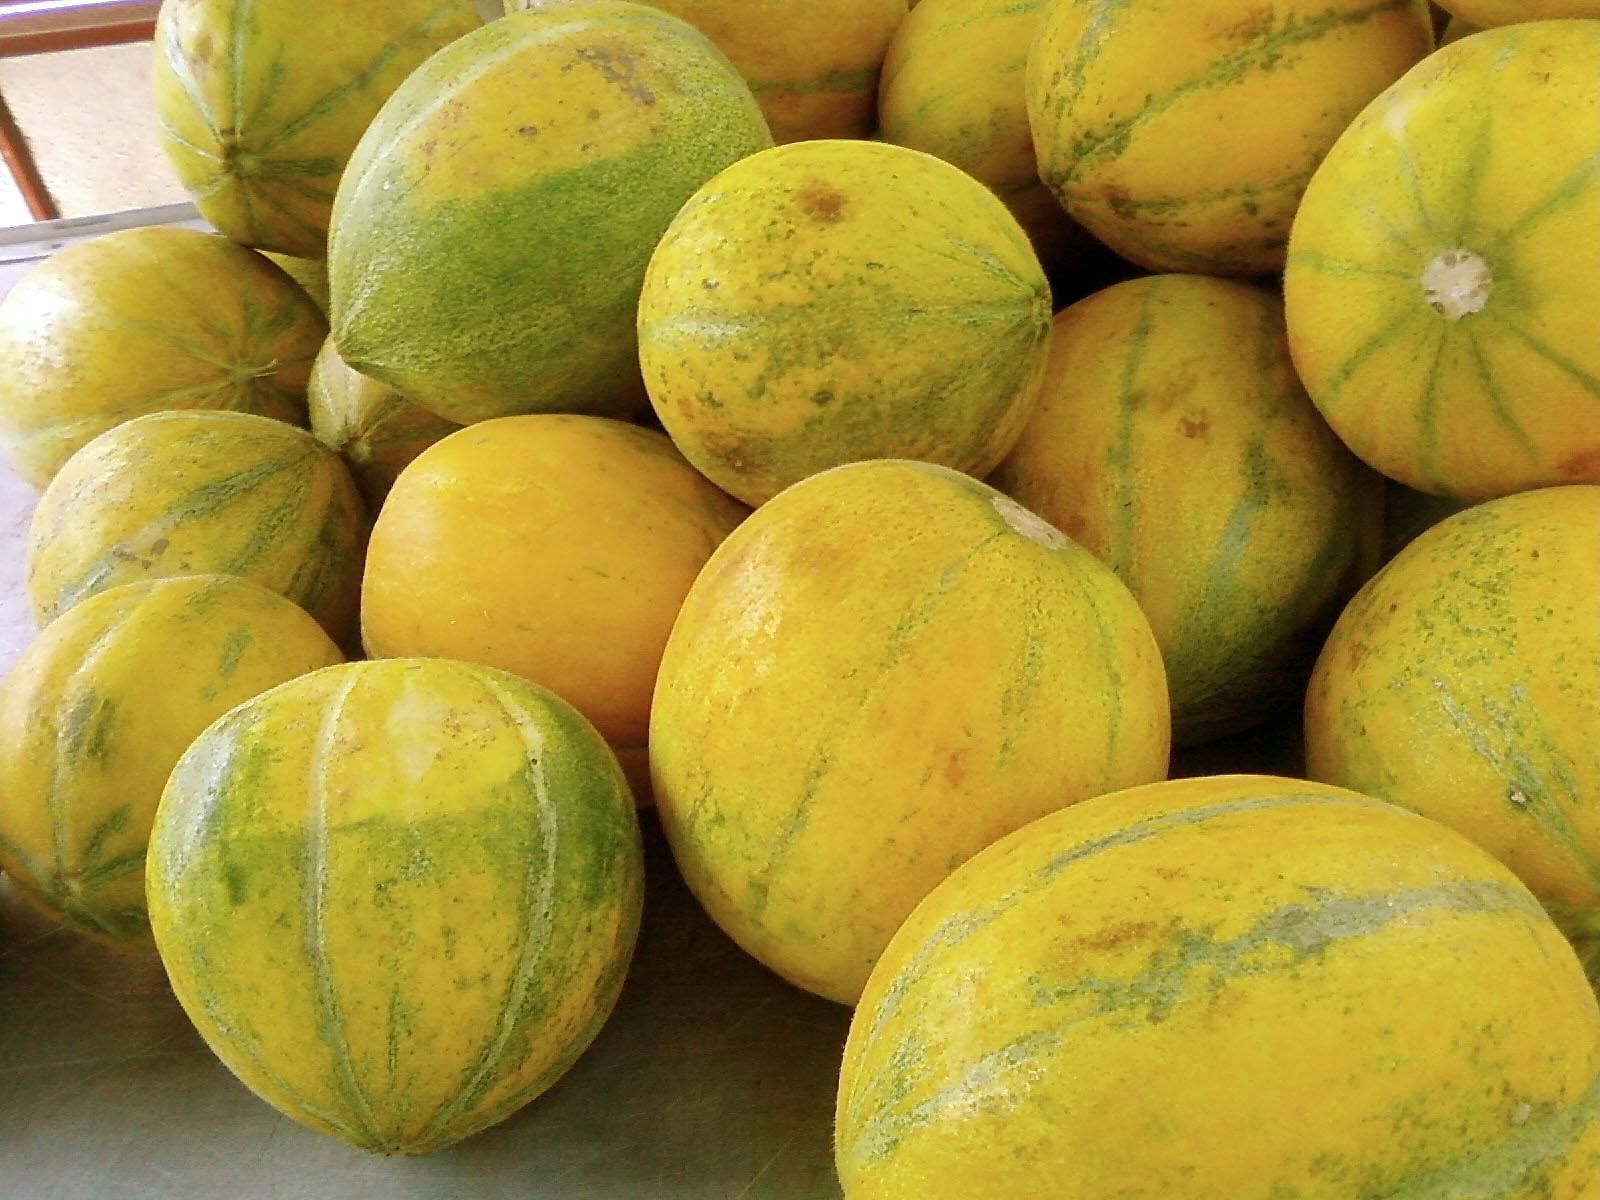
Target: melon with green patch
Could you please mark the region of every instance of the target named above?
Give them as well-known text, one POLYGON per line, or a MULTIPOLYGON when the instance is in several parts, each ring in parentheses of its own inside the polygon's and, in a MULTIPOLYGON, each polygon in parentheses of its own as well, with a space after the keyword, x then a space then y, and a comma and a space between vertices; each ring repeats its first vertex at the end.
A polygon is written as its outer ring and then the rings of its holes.
POLYGON ((151 944, 143 887, 147 844, 158 801, 172 767, 196 736, 230 708, 280 683, 343 660, 336 646, 307 612, 262 586, 237 577, 204 575, 132 582, 93 596, 50 623, 22 654, 0 684, 0 864, 21 894, 58 922, 98 940, 127 947, 151 944))

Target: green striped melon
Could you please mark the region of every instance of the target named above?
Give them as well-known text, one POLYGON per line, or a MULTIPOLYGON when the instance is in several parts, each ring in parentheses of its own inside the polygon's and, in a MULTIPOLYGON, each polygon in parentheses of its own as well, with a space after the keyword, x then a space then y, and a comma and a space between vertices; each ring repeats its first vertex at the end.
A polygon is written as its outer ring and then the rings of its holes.
POLYGON ((1284 282, 1291 349, 1310 396, 1343 442, 1376 469, 1416 490, 1472 502, 1540 486, 1600 482, 1600 86, 1600 20, 1549 20, 1485 30, 1437 51, 1373 101, 1340 137, 1311 182, 1294 224, 1284 282))
POLYGON ((849 1029, 837 1098, 836 1157, 847 1200, 1288 1200, 1586 1200, 1600 1190, 1600 1011, 1575 958, 1532 896, 1505 867, 1447 828, 1353 792, 1280 777, 1238 776, 1175 781, 1099 797, 1035 821, 957 869, 904 923, 875 970, 849 1029))
POLYGON ((171 412, 138 417, 99 436, 72 456, 48 486, 32 517, 26 551, 25 582, 34 617, 43 624, 105 589, 140 579, 216 573, 248 577, 302 606, 343 644, 354 638, 366 524, 360 495, 338 455, 307 432, 267 418, 226 412, 171 412))
POLYGON ((0 864, 24 897, 69 928, 115 945, 150 945, 144 890, 146 848, 157 804, 173 765, 196 736, 231 707, 297 676, 342 661, 338 649, 314 620, 296 605, 253 582, 232 576, 191 576, 126 583, 89 598, 49 624, 21 655, 0 685, 0 864))
POLYGON ((1382 797, 1460 830, 1511 867, 1558 918, 1600 984, 1600 551, 1600 485, 1540 489, 1476 505, 1433 526, 1405 547, 1347 606, 1321 652, 1305 702, 1306 767, 1313 777, 1382 797))
POLYGON ((576 0, 505 16, 438 53, 399 88, 363 136, 339 189, 329 250, 334 339, 345 362, 458 424, 523 412, 565 411, 624 416, 644 406, 633 321, 646 262, 674 213, 705 180, 734 161, 772 143, 749 88, 707 38, 680 19, 628 0, 576 0))
POLYGON ((1071 216, 1123 257, 1151 270, 1243 275, 1274 273, 1281 268, 1292 217, 1313 169, 1361 107, 1431 50, 1435 41, 1426 0, 1226 0, 1112 3, 1065 0, 1048 6, 1028 55, 1027 104, 1041 175, 1071 216))
POLYGON ((618 996, 639 926, 643 879, 640 834, 629 789, 611 752, 592 726, 554 694, 504 672, 440 659, 399 659, 330 667, 269 691, 218 719, 183 753, 163 794, 150 841, 148 896, 155 941, 178 999, 213 1051, 257 1094, 294 1120, 371 1152, 416 1155, 432 1152, 496 1123, 553 1085, 593 1040, 618 996))
POLYGON ((179 227, 155 226, 117 231, 62 249, 24 275, 0 301, 0 442, 19 476, 41 489, 74 451, 115 424, 147 413, 177 409, 216 409, 249 412, 304 425, 304 396, 312 359, 326 332, 325 321, 304 293, 263 257, 216 235, 179 227))
POLYGON ((308 389, 308 406, 312 433, 341 454, 374 514, 378 509, 401 471, 427 447, 461 427, 414 403, 385 384, 354 371, 339 357, 337 348, 330 337, 315 360, 308 389))
POLYGON ((330 211, 340 176, 361 134, 392 91, 432 53, 483 23, 472 0, 279 0, 251 4, 233 0, 164 0, 157 20, 153 61, 154 101, 166 155, 203 216, 220 231, 241 244, 317 259, 325 255, 330 211))
POLYGON ((1083 544, 1117 573, 1148 615, 1164 656, 1173 708, 1174 738, 1181 746, 1207 741, 1264 720, 1298 697, 1322 638, 1345 600, 1375 567, 1381 539, 1382 482, 1347 451, 1322 421, 1293 373, 1279 297, 1249 283, 1169 273, 1116 284, 1070 306, 1056 318, 1046 382, 1029 423, 991 482, 1083 544))

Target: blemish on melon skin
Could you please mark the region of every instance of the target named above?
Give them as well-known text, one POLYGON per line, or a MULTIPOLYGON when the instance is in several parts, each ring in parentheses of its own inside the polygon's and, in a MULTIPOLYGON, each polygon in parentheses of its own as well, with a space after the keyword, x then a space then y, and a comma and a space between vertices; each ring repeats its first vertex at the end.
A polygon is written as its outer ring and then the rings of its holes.
POLYGON ((822 182, 813 182, 800 191, 798 198, 801 208, 816 221, 826 224, 835 224, 844 219, 846 197, 837 190, 822 182))

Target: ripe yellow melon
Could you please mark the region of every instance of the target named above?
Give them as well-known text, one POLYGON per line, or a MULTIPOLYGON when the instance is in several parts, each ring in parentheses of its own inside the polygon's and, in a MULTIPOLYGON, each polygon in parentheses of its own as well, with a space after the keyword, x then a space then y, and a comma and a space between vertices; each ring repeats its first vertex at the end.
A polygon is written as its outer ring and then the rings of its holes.
POLYGON ((747 951, 796 985, 845 1004, 854 1002, 877 956, 914 905, 959 863, 1030 819, 1100 792, 1165 777, 1170 737, 1165 680, 1156 641, 1132 596, 1108 569, 1046 522, 977 480, 931 464, 880 459, 843 466, 803 480, 760 508, 720 546, 697 578, 671 632, 651 707, 649 764, 664 829, 687 882, 713 918, 747 951))
POLYGON ((1451 13, 1455 23, 1480 28, 1532 21, 1571 18, 1600 18, 1600 0, 1440 0, 1439 7, 1451 13))

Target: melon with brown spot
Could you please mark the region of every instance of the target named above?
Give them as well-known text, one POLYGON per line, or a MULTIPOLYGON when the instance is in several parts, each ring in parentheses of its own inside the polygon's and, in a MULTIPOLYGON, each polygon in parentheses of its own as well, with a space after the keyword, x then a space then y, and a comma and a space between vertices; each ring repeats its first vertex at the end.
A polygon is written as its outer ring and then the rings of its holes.
POLYGON ((554 1084, 594 1039, 617 999, 639 927, 643 878, 639 827, 621 770, 596 731, 556 695, 507 673, 432 658, 330 666, 265 693, 215 721, 180 758, 162 797, 150 843, 148 890, 152 929, 175 994, 213 1052, 258 1095, 295 1121, 371 1152, 414 1155, 434 1152, 502 1120, 554 1084))
POLYGON ((95 436, 124 421, 153 412, 181 409, 213 409, 247 412, 305 425, 304 397, 312 360, 327 329, 320 313, 299 287, 260 255, 216 235, 179 227, 155 226, 118 231, 61 249, 22 277, 0 302, 0 441, 17 472, 34 487, 43 488, 68 457, 95 436))
POLYGON ((178 757, 210 723, 237 704, 293 678, 343 660, 337 648, 311 616, 281 596, 240 577, 209 575, 131 582, 91 597, 48 625, 9 670, 0 689, 0 864, 24 898, 71 929, 114 945, 140 947, 151 945, 144 891, 146 848, 160 793, 178 757))
POLYGON ((703 34, 675 16, 626 0, 569 0, 498 19, 436 54, 397 90, 367 130, 340 184, 329 248, 334 340, 345 362, 457 424, 518 413, 568 411, 623 417, 645 407, 633 321, 646 262, 674 213, 712 174, 772 142, 759 108, 735 70, 703 34))
POLYGON ((1037 820, 964 864, 910 915, 879 962, 850 1026, 836 1100, 836 1160, 847 1200, 1061 1200, 1065 1197, 1137 1200, 1349 1200, 1362 1196, 1425 1200, 1588 1200, 1600 1186, 1600 1011, 1576 960, 1534 898, 1500 863, 1449 829, 1364 795, 1287 778, 1236 776, 1175 781, 1099 797, 1037 820))
POLYGON ((1152 270, 1247 275, 1272 273, 1282 267, 1291 220, 1313 170, 1346 125, 1370 99, 1431 50, 1435 42, 1426 0, 1219 0, 1133 4, 1120 0, 1050 4, 1030 50, 1027 71, 1027 104, 1041 175, 1071 216, 1123 257, 1152 270))
POLYGON ((179 178, 208 222, 237 242, 291 255, 319 258, 325 254, 330 212, 340 175, 362 133, 392 91, 432 53, 483 23, 472 0, 273 0, 269 3, 242 3, 237 0, 164 0, 158 14, 153 61, 154 101, 164 149, 179 178))
POLYGON ((663 656, 650 715, 650 764, 662 825, 687 882, 709 914, 748 952, 794 984, 844 1004, 854 1003, 873 963, 911 908, 959 863, 1033 818, 1100 792, 1165 777, 1171 738, 1161 655, 1144 614, 1113 573, 1044 520, 978 481, 932 464, 878 459, 834 468, 796 484, 757 510, 713 554, 684 601, 663 656))
POLYGON ((677 214, 651 258, 638 311, 640 358, 652 404, 664 427, 690 462, 728 492, 753 506, 819 469, 868 458, 919 458, 978 475, 991 470, 1014 441, 1036 396, 1045 363, 1051 312, 1051 291, 1024 229, 992 192, 952 165, 918 151, 878 142, 827 140, 782 146, 747 158, 709 181, 677 214))
POLYGON ((1340 138, 1312 181, 1294 223, 1285 287, 1291 349, 1309 394, 1342 440, 1377 470, 1417 490, 1475 501, 1545 485, 1600 482, 1600 98, 1593 79, 1600 56, 1600 21, 1551 20, 1486 30, 1437 51, 1374 101, 1340 138))
POLYGON ((1366 791, 1454 827, 1506 862, 1546 904, 1576 944, 1593 978, 1600 979, 1600 679, 1600 485, 1540 489, 1476 505, 1435 525, 1412 541, 1348 606, 1322 650, 1305 702, 1306 767, 1313 777, 1366 791))

